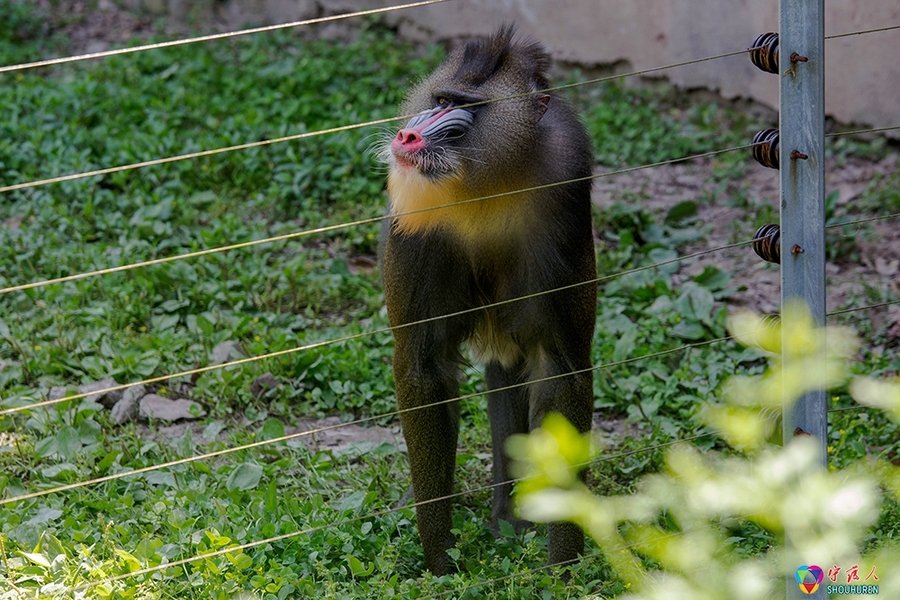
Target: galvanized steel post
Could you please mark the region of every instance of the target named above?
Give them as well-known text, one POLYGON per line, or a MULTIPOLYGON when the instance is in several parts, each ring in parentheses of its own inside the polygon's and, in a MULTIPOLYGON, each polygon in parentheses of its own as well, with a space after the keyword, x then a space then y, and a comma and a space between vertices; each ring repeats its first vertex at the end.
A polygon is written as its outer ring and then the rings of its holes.
MULTIPOLYGON (((780 117, 781 253, 782 281, 782 307, 792 299, 801 299, 808 305, 818 325, 825 325, 825 212, 824 151, 824 0, 780 0, 780 46, 781 52, 780 117)), ((819 440, 824 457, 827 437, 826 393, 824 389, 807 394, 785 413, 784 437, 787 442, 801 430, 819 440)))
MULTIPOLYGON (((795 298, 808 304, 817 325, 825 325, 825 223, 824 148, 824 0, 780 0, 780 147, 782 307, 795 298)), ((827 432, 827 392, 823 389, 805 394, 794 406, 786 406, 783 419, 785 444, 797 435, 809 434, 817 440, 826 462, 827 432)), ((804 594, 791 572, 787 576, 787 598, 827 599, 825 581, 812 595, 804 594)))

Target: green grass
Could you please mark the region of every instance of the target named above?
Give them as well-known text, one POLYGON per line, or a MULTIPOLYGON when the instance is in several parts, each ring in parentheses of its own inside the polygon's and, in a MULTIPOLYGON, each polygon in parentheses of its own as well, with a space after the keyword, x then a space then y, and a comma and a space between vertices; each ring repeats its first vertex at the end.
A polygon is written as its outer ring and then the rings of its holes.
MULTIPOLYGON (((236 545, 288 534, 289 538, 94 588, 88 597, 117 598, 303 598, 420 598, 470 586, 459 598, 560 598, 625 591, 602 557, 591 557, 566 584, 540 568, 546 555, 544 532, 489 534, 489 491, 462 495, 454 515, 464 573, 440 579, 424 573, 412 509, 392 510, 408 488, 406 456, 390 444, 355 452, 312 451, 298 442, 280 443, 0 506, 0 598, 74 597, 63 589, 236 545)), ((441 51, 404 44, 376 21, 366 21, 352 45, 278 33, 0 76, 0 186, 393 116, 406 85, 436 65, 441 51)), ((208 365, 214 346, 238 340, 249 357, 386 327, 378 269, 357 268, 358 258, 375 256, 379 227, 372 224, 215 255, 0 295, 0 410, 45 400, 53 386, 74 386, 108 377, 126 383, 208 365)), ((383 174, 368 151, 380 130, 369 128, 7 193, 0 199, 0 288, 381 215, 385 207, 383 174)), ((79 399, 0 418, 0 499, 280 436, 300 418, 338 415, 344 420, 394 411, 390 334, 375 335, 153 385, 158 394, 192 398, 209 412, 198 425, 171 442, 152 435, 163 423, 113 425, 103 407, 79 399), (251 395, 251 382, 270 371, 281 384, 260 398, 251 395)), ((706 432, 691 419, 731 373, 759 371, 759 357, 724 342, 678 351, 684 345, 722 337, 730 274, 714 267, 678 286, 673 265, 637 272, 602 284, 594 351, 596 365, 673 349, 657 358, 597 370, 595 381, 596 408, 642 427, 641 435, 625 438, 591 469, 598 493, 626 494, 640 475, 660 469, 664 443, 706 432)), ((718 105, 674 103, 671 92, 649 92, 612 83, 573 93, 594 138, 598 161, 611 166, 638 165, 743 143, 744 117, 718 105)), ((659 217, 632 201, 596 211, 598 271, 607 275, 673 258, 681 247, 704 236, 689 205, 659 217)), ((489 483, 487 423, 483 398, 464 403, 459 489, 478 489, 489 483)), ((0 29, 0 64, 28 61, 56 44, 25 4, 0 0, 19 25, 0 29)), ((888 457, 896 452, 896 428, 856 412, 835 413, 833 429, 853 432, 833 443, 836 463, 872 450, 856 443, 871 438, 888 457)), ((717 176, 725 184, 739 177, 745 156, 724 155, 717 176)), ((885 515, 872 546, 898 535, 898 521, 885 515)), ((765 543, 757 530, 742 531, 748 554, 765 543)), ((483 389, 480 372, 469 370, 462 393, 483 389)), ((867 194, 873 204, 894 198, 876 182, 867 194)), ((900 369, 889 351, 874 368, 886 373, 900 369)), ((709 435, 695 442, 707 451, 721 446, 709 435)))

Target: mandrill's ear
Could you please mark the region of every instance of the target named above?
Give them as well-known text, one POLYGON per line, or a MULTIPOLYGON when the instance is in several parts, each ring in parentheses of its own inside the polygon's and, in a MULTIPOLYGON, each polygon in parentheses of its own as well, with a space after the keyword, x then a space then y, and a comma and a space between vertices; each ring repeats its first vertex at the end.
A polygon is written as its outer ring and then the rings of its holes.
POLYGON ((551 97, 549 94, 539 94, 538 97, 538 122, 543 116, 547 110, 551 97))

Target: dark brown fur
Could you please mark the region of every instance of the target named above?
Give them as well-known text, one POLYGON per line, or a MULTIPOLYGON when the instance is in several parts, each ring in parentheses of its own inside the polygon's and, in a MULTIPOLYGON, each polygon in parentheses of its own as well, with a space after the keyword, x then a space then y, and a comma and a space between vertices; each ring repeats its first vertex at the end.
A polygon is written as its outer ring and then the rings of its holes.
MULTIPOLYGON (((592 280, 596 277, 591 227, 589 178, 593 164, 590 142, 576 115, 560 97, 532 94, 479 107, 466 135, 428 142, 427 151, 443 154, 448 172, 428 177, 397 165, 388 155, 392 213, 438 204, 448 197, 457 201, 579 178, 584 180, 429 212, 414 218, 395 215, 388 228, 383 249, 383 274, 390 323, 395 326, 592 280)), ((595 318, 596 286, 592 282, 567 290, 395 330, 394 372, 399 406, 405 410, 428 405, 458 396, 462 346, 468 341, 486 361, 486 379, 489 390, 591 367, 590 349, 595 318)), ((412 91, 402 112, 412 114, 435 107, 435 96, 453 95, 494 99, 546 89, 547 56, 538 44, 518 42, 511 28, 504 28, 492 37, 470 42, 450 55, 435 72, 412 91)), ((592 375, 588 372, 487 395, 492 434, 495 484, 493 517, 522 525, 512 514, 509 462, 503 449, 506 437, 538 427, 547 411, 561 412, 582 432, 589 430, 593 403, 592 375)), ((415 498, 418 503, 452 493, 459 417, 458 404, 450 403, 402 413, 401 422, 408 447, 415 498)), ((437 574, 447 573, 452 566, 445 551, 453 545, 449 499, 417 506, 417 520, 428 569, 437 574)), ((583 533, 574 525, 554 524, 550 528, 550 562, 557 563, 574 558, 583 548, 583 533)))

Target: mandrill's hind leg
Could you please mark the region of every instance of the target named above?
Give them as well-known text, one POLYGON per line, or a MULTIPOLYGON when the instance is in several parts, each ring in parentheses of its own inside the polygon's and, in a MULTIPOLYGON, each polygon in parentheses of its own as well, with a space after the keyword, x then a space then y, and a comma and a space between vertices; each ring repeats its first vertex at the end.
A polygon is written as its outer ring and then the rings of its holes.
POLYGON ((514 368, 504 368, 497 360, 487 364, 485 373, 488 390, 488 410, 491 428, 493 460, 493 495, 492 524, 496 532, 499 520, 504 520, 512 524, 518 531, 530 524, 515 516, 511 497, 513 486, 510 470, 510 460, 505 449, 505 441, 510 435, 528 432, 528 403, 527 390, 524 386, 510 389, 501 389, 523 383, 521 363, 514 368))
MULTIPOLYGON (((539 428, 546 414, 553 412, 562 414, 582 434, 590 430, 592 422, 593 403, 592 374, 590 370, 589 356, 578 362, 568 360, 561 354, 547 354, 541 362, 540 367, 532 371, 532 380, 584 370, 588 371, 571 374, 528 386, 530 402, 529 413, 529 424, 531 429, 539 428)), ((577 526, 570 523, 550 523, 549 528, 549 564, 559 564, 574 560, 584 551, 584 532, 577 526)))
POLYGON ((420 357, 411 357, 412 346, 401 342, 395 346, 394 365, 396 374, 398 403, 401 410, 400 420, 408 450, 418 529, 424 551, 426 567, 438 577, 454 570, 446 551, 454 545, 455 539, 451 533, 452 523, 450 495, 453 487, 459 420, 459 402, 430 405, 458 396, 458 382, 455 365, 445 361, 422 361, 420 357))

